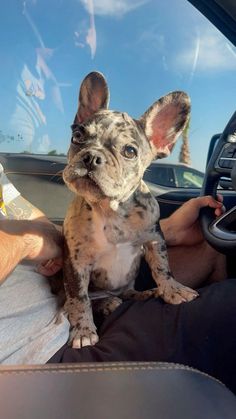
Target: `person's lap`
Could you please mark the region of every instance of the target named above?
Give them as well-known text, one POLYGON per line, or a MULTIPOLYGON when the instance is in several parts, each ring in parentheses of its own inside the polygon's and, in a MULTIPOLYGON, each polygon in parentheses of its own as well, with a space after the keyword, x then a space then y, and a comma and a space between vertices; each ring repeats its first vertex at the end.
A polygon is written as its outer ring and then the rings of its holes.
POLYGON ((8 365, 31 364, 43 364, 68 340, 69 332, 69 322, 63 310, 60 310, 58 299, 51 292, 51 288, 46 278, 35 271, 35 264, 27 263, 23 263, 18 265, 8 278, 0 285, 0 364, 8 365))
POLYGON ((161 361, 185 364, 196 368, 218 378, 236 393, 236 335, 235 331, 236 315, 236 280, 225 280, 199 289, 200 296, 194 301, 176 306, 166 304, 160 299, 151 299, 140 302, 129 301, 124 303, 104 321, 99 330, 100 341, 94 346, 85 347, 79 350, 70 348, 65 345, 50 359, 48 363, 93 362, 139 361, 161 361))

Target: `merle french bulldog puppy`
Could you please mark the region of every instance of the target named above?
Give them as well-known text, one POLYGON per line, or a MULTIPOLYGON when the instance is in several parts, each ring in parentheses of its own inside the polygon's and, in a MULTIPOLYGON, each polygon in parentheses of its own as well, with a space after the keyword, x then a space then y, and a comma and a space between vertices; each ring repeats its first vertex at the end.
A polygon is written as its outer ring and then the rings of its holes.
POLYGON ((165 242, 159 224, 159 206, 142 179, 144 172, 153 159, 167 156, 184 128, 189 116, 190 104, 188 96, 182 92, 173 92, 155 102, 142 116, 139 120, 135 120, 125 113, 108 110, 109 92, 106 81, 101 73, 91 72, 83 81, 80 89, 78 110, 72 128, 72 137, 68 157, 68 163, 63 174, 64 181, 76 196, 69 208, 64 223, 64 232, 66 243, 64 276, 66 295, 66 308, 72 328, 70 338, 74 348, 95 344, 98 340, 88 290, 107 290, 108 297, 96 301, 105 312, 111 311, 122 302, 118 295, 146 298, 152 295, 163 298, 167 303, 176 304, 192 300, 197 296, 197 292, 178 283, 173 277, 169 268, 165 242), (156 284, 156 289, 140 293, 128 290, 133 289, 143 252, 150 267, 156 284))

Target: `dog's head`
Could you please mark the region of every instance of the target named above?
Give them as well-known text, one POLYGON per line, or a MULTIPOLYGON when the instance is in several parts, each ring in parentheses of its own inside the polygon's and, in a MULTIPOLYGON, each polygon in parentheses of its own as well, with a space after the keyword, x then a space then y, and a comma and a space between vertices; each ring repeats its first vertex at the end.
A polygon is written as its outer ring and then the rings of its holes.
POLYGON ((113 207, 126 200, 139 185, 145 170, 153 159, 168 156, 178 137, 183 130, 189 117, 190 107, 189 97, 183 92, 172 92, 157 101, 137 120, 132 119, 129 115, 125 113, 108 110, 109 92, 106 81, 102 74, 97 72, 92 72, 86 76, 81 85, 79 96, 79 103, 72 130, 72 137, 68 155, 68 164, 65 169, 63 175, 65 181, 71 190, 91 201, 97 201, 108 197, 113 207))

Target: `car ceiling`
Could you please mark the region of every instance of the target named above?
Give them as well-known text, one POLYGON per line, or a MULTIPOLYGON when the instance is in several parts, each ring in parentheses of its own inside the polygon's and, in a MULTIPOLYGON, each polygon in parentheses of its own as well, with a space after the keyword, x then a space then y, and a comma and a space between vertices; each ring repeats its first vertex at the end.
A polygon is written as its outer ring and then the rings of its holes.
POLYGON ((187 0, 191 3, 210 21, 233 43, 236 47, 236 0, 187 0))

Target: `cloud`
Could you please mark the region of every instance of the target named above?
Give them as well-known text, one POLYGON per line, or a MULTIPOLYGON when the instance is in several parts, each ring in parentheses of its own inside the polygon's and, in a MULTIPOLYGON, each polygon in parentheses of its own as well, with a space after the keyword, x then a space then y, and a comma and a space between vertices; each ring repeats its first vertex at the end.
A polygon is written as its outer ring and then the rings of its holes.
POLYGON ((165 50, 166 46, 165 45, 166 43, 164 35, 161 33, 159 33, 158 28, 157 26, 153 26, 151 27, 150 27, 146 30, 142 32, 139 38, 139 42, 152 47, 150 48, 154 48, 161 51, 165 50))
POLYGON ((80 21, 80 27, 79 29, 74 31, 75 42, 75 46, 77 47, 84 48, 85 44, 86 44, 90 47, 91 53, 91 57, 94 58, 96 51, 97 43, 97 39, 95 21, 94 5, 93 0, 85 0, 81 2, 84 4, 84 5, 89 15, 89 27, 87 27, 87 23, 83 22, 82 21, 82 25, 80 21))
POLYGON ((191 79, 196 71, 207 72, 227 70, 236 70, 236 54, 234 49, 217 30, 213 29, 205 29, 190 39, 189 44, 181 51, 179 53, 176 58, 176 65, 182 70, 191 71, 191 79))
POLYGON ((96 39, 96 30, 94 18, 94 15, 90 15, 90 26, 87 32, 86 41, 90 48, 91 52, 92 59, 93 58, 94 58, 96 51, 97 42, 96 39))
POLYGON ((96 51, 97 43, 97 39, 95 21, 95 15, 106 16, 121 16, 145 4, 151 0, 79 0, 83 5, 89 15, 89 27, 85 29, 81 28, 81 23, 80 25, 80 29, 74 31, 75 41, 75 46, 82 48, 87 44, 90 48, 92 58, 94 58, 96 51))
MULTIPOLYGON (((147 3, 150 0, 93 0, 93 4, 94 14, 97 15, 101 15, 118 16, 123 15, 147 3)), ((88 12, 92 11, 91 10, 91 0, 80 0, 88 12)))
POLYGON ((168 51, 167 46, 167 42, 166 38, 164 34, 160 32, 158 25, 153 25, 141 33, 141 34, 137 40, 138 47, 140 50, 140 47, 145 50, 145 55, 147 60, 154 59, 158 59, 162 64, 164 70, 168 70, 167 59, 167 53, 168 51))

